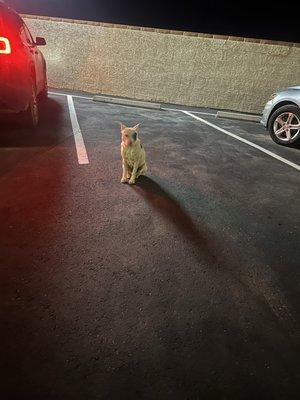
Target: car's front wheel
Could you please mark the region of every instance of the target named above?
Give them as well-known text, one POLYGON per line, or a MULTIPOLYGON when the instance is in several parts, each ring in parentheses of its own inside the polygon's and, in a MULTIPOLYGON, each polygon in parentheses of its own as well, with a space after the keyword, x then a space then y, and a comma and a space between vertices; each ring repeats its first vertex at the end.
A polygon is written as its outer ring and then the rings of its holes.
POLYGON ((298 106, 292 104, 279 107, 271 116, 268 125, 269 132, 271 137, 276 143, 287 146, 292 146, 300 143, 300 110, 298 106))
POLYGON ((38 101, 36 92, 36 88, 33 81, 32 80, 31 87, 31 95, 27 110, 25 110, 22 114, 22 118, 24 122, 24 124, 28 127, 35 127, 38 125, 39 119, 39 112, 38 101))

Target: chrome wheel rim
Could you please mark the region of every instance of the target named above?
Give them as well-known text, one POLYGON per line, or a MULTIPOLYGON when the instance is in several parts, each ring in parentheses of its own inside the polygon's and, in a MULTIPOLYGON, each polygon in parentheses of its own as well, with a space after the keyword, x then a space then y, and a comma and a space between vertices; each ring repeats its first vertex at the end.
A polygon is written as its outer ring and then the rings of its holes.
POLYGON ((274 133, 279 140, 283 142, 291 142, 295 140, 299 136, 300 132, 300 120, 298 116, 292 112, 284 112, 275 119, 273 127, 274 133))

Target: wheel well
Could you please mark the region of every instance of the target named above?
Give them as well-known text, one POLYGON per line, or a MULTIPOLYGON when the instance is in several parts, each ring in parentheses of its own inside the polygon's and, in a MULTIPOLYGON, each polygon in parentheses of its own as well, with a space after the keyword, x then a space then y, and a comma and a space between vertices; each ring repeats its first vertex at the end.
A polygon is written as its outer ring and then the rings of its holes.
POLYGON ((30 71, 30 76, 32 79, 36 87, 36 74, 34 66, 31 66, 30 71))
POLYGON ((295 103, 291 101, 283 101, 275 105, 270 114, 268 119, 267 126, 269 123, 269 121, 272 116, 276 110, 283 106, 288 105, 294 105, 298 107, 299 106, 295 103))
POLYGON ((31 93, 32 95, 31 90, 32 90, 31 85, 30 78, 31 78, 35 87, 35 91, 36 89, 37 84, 36 79, 36 74, 34 65, 30 64, 29 63, 27 72, 28 74, 28 102, 27 102, 25 110, 28 108, 30 99, 31 93), (30 87, 29 85, 30 83, 30 87))

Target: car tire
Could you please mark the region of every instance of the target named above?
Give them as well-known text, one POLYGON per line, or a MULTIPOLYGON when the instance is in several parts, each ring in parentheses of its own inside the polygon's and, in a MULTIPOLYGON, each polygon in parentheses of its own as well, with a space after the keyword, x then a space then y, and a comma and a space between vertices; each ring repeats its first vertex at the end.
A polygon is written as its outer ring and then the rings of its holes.
POLYGON ((33 81, 31 83, 31 96, 27 110, 25 110, 22 114, 22 120, 23 124, 27 127, 31 127, 32 128, 37 126, 39 121, 39 114, 38 101, 36 91, 36 87, 33 81))
POLYGON ((46 101, 48 98, 48 87, 46 86, 39 95, 38 98, 41 101, 46 101))
POLYGON ((278 144, 285 146, 295 146, 300 144, 300 108, 294 104, 290 104, 281 107, 276 110, 271 116, 268 123, 268 129, 272 140, 278 144), (296 128, 292 128, 294 125, 296 128))
POLYGON ((45 85, 42 91, 39 93, 38 98, 41 101, 46 101, 48 98, 48 88, 47 79, 45 76, 45 85))

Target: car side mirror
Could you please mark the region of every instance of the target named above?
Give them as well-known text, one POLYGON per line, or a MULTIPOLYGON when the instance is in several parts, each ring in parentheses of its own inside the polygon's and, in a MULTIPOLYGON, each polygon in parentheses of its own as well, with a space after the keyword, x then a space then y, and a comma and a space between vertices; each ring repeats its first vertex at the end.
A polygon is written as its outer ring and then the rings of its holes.
POLYGON ((42 37, 36 37, 35 44, 37 46, 45 46, 46 44, 46 40, 42 37))

